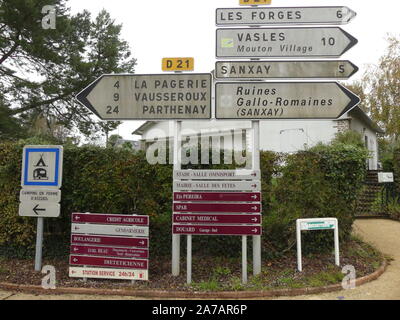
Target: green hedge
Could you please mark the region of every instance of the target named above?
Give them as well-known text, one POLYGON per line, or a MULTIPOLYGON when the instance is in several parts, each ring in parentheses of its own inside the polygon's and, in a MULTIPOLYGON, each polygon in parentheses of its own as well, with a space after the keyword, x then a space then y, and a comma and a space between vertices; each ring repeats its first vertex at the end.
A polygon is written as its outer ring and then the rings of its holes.
MULTIPOLYGON (((72 212, 114 213, 127 214, 136 213, 150 215, 150 248, 152 256, 169 255, 171 251, 172 165, 148 165, 143 152, 133 153, 127 150, 89 146, 81 147, 66 145, 64 149, 64 165, 61 208, 61 217, 45 219, 44 255, 63 256, 68 254, 72 212)), ((365 150, 340 144, 332 146, 323 146, 293 155, 284 155, 271 152, 261 152, 261 161, 263 205, 263 250, 265 256, 279 255, 294 248, 295 220, 301 217, 338 217, 340 224, 341 237, 343 241, 349 236, 353 219, 355 198, 363 180, 365 162, 367 155, 365 150)), ((24 141, 17 143, 0 143, 0 246, 1 254, 9 256, 27 257, 33 255, 36 223, 34 218, 18 217, 18 210, 22 149, 25 144, 46 144, 46 141, 24 141)), ((239 255, 241 242, 239 237, 195 237, 193 244, 195 252, 213 254, 239 255)), ((329 242, 331 237, 325 233, 316 232, 306 236, 311 247, 321 250, 330 250, 329 242)))

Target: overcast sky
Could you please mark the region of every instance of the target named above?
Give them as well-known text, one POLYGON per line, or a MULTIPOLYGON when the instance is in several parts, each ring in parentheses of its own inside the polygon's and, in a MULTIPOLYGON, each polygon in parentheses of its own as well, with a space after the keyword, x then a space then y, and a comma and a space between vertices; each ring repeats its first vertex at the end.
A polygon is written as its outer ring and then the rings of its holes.
MULTIPOLYGON (((130 45, 134 56, 139 61, 136 70, 136 74, 144 74, 161 73, 161 58, 166 57, 195 57, 195 72, 201 73, 213 70, 215 66, 215 14, 216 8, 238 7, 239 0, 141 0, 137 1, 119 0, 70 0, 69 4, 73 13, 87 9, 95 16, 101 9, 105 8, 117 22, 123 25, 122 36, 130 45)), ((347 6, 357 13, 357 17, 350 23, 341 27, 359 40, 358 44, 343 55, 341 59, 350 60, 361 69, 350 81, 360 79, 368 64, 377 64, 380 57, 384 54, 386 47, 385 37, 388 33, 400 35, 400 1, 392 0, 272 0, 272 7, 301 6, 347 6)), ((115 132, 127 139, 138 139, 130 134, 144 121, 127 121, 115 132)))

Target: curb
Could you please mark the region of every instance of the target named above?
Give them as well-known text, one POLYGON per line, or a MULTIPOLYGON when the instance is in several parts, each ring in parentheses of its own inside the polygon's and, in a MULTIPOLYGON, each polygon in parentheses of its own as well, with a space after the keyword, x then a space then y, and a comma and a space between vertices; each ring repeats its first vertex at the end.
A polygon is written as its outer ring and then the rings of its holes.
MULTIPOLYGON (((197 292, 175 291, 145 290, 108 289, 76 288, 69 287, 61 288, 57 288, 53 290, 44 290, 41 286, 29 285, 22 285, 0 282, 0 289, 6 290, 10 290, 28 293, 43 294, 48 295, 53 294, 57 295, 64 294, 80 294, 110 296, 132 296, 140 298, 167 299, 244 299, 269 297, 290 296, 306 295, 313 294, 325 293, 343 290, 341 283, 322 287, 310 287, 295 289, 280 289, 264 291, 236 291, 214 292, 197 292)), ((360 286, 366 283, 377 279, 384 273, 388 265, 386 258, 376 271, 366 276, 356 279, 356 286, 360 286)))

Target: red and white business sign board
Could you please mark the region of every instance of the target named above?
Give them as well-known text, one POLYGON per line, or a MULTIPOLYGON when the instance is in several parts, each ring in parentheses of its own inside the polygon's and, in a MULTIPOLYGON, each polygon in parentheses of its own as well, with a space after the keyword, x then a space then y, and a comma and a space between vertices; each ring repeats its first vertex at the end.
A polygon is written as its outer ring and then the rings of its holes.
POLYGON ((87 213, 72 213, 71 240, 69 277, 88 278, 116 279, 125 280, 148 280, 149 238, 149 216, 136 215, 96 214, 87 213))
POLYGON ((174 173, 174 179, 183 179, 175 183, 183 188, 175 188, 173 208, 173 225, 172 230, 173 234, 188 235, 217 235, 250 236, 261 235, 261 192, 250 192, 255 188, 251 187, 260 185, 260 172, 257 170, 176 170, 174 173), (228 190, 240 191, 238 192, 225 192, 228 190), (227 185, 235 185, 231 189, 227 185), (206 180, 196 180, 198 179, 208 179, 206 180), (204 192, 209 190, 212 192, 204 192), (190 192, 184 192, 186 190, 190 192))

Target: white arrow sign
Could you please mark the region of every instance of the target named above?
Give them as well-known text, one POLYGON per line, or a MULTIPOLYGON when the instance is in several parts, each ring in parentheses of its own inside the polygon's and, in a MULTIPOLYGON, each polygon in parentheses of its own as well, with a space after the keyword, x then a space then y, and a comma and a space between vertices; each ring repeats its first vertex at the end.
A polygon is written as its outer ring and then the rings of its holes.
POLYGON ((112 225, 90 224, 82 224, 72 223, 71 228, 71 232, 77 234, 84 234, 107 235, 130 236, 138 237, 136 236, 143 237, 149 237, 149 228, 141 226, 124 226, 112 225))
POLYGON ((335 82, 291 82, 287 83, 281 82, 277 83, 267 82, 222 82, 216 84, 216 118, 219 119, 330 119, 336 119, 353 108, 360 102, 359 98, 347 89, 335 82))
POLYGON ((221 26, 228 25, 276 25, 274 24, 285 25, 315 24, 322 25, 328 24, 331 25, 339 25, 349 23, 356 15, 356 13, 347 7, 339 6, 333 6, 331 7, 276 7, 270 8, 266 7, 250 8, 218 8, 216 11, 216 24, 221 26))
POLYGON ((302 57, 306 58, 325 57, 339 57, 347 51, 357 43, 357 39, 338 27, 316 27, 312 28, 246 28, 231 28, 217 29, 216 34, 216 58, 262 58, 285 57, 302 57))
POLYGON ((125 280, 148 280, 148 270, 121 269, 105 268, 83 267, 69 267, 69 277, 86 278, 114 279, 125 280))
POLYGON ((32 217, 59 217, 60 213, 60 205, 57 203, 47 202, 43 202, 37 201, 39 202, 29 201, 27 202, 23 201, 25 202, 20 202, 19 209, 19 216, 32 217))
POLYGON ((348 79, 358 71, 358 67, 353 64, 349 61, 340 61, 220 61, 216 62, 215 72, 216 78, 225 79, 311 79, 348 79))
POLYGON ((239 179, 246 180, 251 180, 260 179, 260 170, 252 170, 241 169, 237 170, 174 170, 174 179, 185 179, 194 180, 198 179, 202 180, 206 179, 215 180, 241 180, 239 179))
POLYGON ((99 78, 77 95, 76 99, 83 105, 88 108, 103 120, 141 120, 194 119, 211 119, 211 74, 154 74, 144 75, 128 74, 126 75, 104 75, 99 78))
POLYGON ((261 185, 260 181, 173 181, 173 187, 174 191, 261 191, 261 185))

